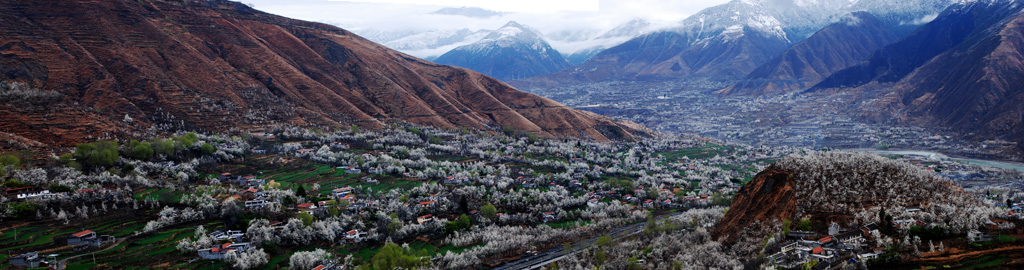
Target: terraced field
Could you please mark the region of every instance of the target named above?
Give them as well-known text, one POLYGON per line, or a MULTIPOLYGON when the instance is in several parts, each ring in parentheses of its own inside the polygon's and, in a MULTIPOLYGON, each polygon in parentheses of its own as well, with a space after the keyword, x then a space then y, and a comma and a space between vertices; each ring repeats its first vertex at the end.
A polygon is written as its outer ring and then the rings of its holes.
MULTIPOLYGON (((98 252, 89 256, 80 257, 68 262, 68 269, 87 269, 92 267, 99 266, 127 269, 132 269, 141 265, 146 265, 155 258, 171 256, 181 259, 187 259, 192 255, 180 255, 176 248, 177 243, 186 238, 194 236, 195 230, 194 226, 166 230, 146 235, 132 237, 108 250, 98 252), (95 265, 94 260, 92 255, 95 255, 95 265)), ((216 226, 217 222, 205 225, 211 227, 216 226)), ((154 266, 166 268, 171 265, 154 266)), ((133 228, 134 226, 124 228, 133 228)))

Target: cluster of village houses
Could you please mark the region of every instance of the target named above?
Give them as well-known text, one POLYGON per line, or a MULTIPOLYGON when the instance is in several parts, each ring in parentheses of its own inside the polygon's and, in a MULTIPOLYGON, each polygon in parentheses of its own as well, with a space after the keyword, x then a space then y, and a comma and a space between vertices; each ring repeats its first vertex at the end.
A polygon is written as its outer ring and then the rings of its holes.
POLYGON ((880 251, 867 249, 866 239, 870 239, 873 233, 878 230, 878 225, 873 223, 854 229, 841 228, 837 223, 830 223, 828 236, 821 237, 817 232, 803 231, 791 231, 787 237, 788 241, 783 243, 780 251, 768 257, 775 265, 785 268, 795 268, 812 261, 817 261, 816 268, 827 269, 833 263, 848 259, 859 260, 865 260, 877 257, 880 251))
MULTIPOLYGON (((784 268, 795 268, 812 261, 818 262, 813 269, 827 269, 845 262, 855 262, 873 259, 884 253, 885 247, 873 247, 868 244, 879 229, 878 224, 872 223, 856 228, 845 228, 834 222, 829 225, 827 235, 822 235, 816 232, 793 230, 787 236, 787 241, 782 244, 780 251, 768 257, 775 265, 784 268)), ((968 231, 965 239, 970 242, 979 242, 994 241, 990 233, 1002 230, 999 223, 1007 221, 988 221, 985 227, 968 231)), ((935 224, 926 224, 913 218, 894 218, 889 221, 893 228, 899 231, 904 231, 916 226, 924 227, 929 226, 935 226, 935 224)), ((923 210, 917 206, 903 209, 909 214, 923 210)))

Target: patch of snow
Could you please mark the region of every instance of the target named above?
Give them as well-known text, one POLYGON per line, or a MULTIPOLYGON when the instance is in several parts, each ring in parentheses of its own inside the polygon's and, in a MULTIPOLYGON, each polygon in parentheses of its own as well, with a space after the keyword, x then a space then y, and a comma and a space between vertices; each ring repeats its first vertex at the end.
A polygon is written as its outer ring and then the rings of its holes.
POLYGON ((851 14, 852 15, 847 15, 842 18, 841 21, 843 23, 850 26, 857 26, 861 24, 862 20, 858 17, 851 14))

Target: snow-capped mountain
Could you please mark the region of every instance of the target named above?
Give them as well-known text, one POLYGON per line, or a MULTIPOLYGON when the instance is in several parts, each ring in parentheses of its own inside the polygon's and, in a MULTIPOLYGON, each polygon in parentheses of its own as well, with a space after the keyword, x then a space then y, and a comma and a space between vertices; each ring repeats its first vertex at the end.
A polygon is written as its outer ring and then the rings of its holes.
POLYGON ((558 71, 569 66, 569 62, 546 42, 542 38, 537 30, 520 24, 514 21, 510 21, 502 27, 491 32, 481 40, 472 44, 456 48, 442 55, 434 61, 438 63, 463 67, 471 69, 502 80, 512 80, 550 73, 558 71))
MULTIPOLYGON (((689 17, 670 29, 640 36, 618 46, 603 51, 584 63, 560 73, 538 78, 538 82, 560 81, 555 77, 569 79, 564 83, 573 83, 579 80, 585 81, 667 79, 679 79, 693 76, 718 80, 736 80, 742 78, 792 45, 805 39, 826 26, 839 21, 844 16, 856 11, 867 11, 898 35, 904 35, 909 32, 892 28, 916 26, 925 23, 956 0, 734 0, 724 4, 705 9, 689 17)), ((531 86, 531 82, 516 82, 519 87, 531 86)))
POLYGON ((876 18, 868 12, 856 12, 845 17, 840 21, 817 32, 809 38, 794 45, 767 63, 759 67, 745 77, 742 81, 718 92, 729 95, 771 95, 803 90, 819 82, 834 72, 859 63, 878 49, 897 41, 897 37, 876 18))
POLYGON ((904 25, 915 28, 933 19, 937 14, 957 0, 735 0, 728 3, 706 9, 684 20, 674 31, 682 33, 697 33, 697 39, 708 38, 727 30, 743 26, 784 38, 794 43, 803 40, 824 27, 838 21, 848 14, 859 11, 865 11, 877 18, 885 25, 894 27, 904 25))
MULTIPOLYGON (((444 8, 420 15, 427 21, 452 21, 465 22, 465 24, 426 23, 422 26, 412 26, 404 28, 385 30, 372 25, 364 25, 360 27, 358 22, 348 28, 370 40, 417 57, 432 60, 457 47, 471 44, 481 40, 489 34, 493 28, 521 16, 529 20, 538 19, 528 14, 498 12, 484 9, 462 7, 464 8, 444 8), (438 26, 446 25, 455 27, 430 29, 431 25, 438 26)), ((542 23, 546 28, 533 30, 537 35, 565 57, 574 59, 573 63, 580 63, 603 50, 622 43, 630 39, 657 29, 667 27, 674 22, 662 22, 654 23, 642 18, 636 18, 609 29, 597 26, 578 23, 570 26, 548 22, 542 23)))
POLYGON ((579 64, 608 48, 621 44, 633 38, 650 32, 659 27, 644 19, 637 18, 604 32, 583 30, 577 31, 575 35, 568 35, 569 38, 559 38, 567 35, 562 33, 550 34, 546 36, 550 41, 553 47, 563 53, 572 64, 579 64))

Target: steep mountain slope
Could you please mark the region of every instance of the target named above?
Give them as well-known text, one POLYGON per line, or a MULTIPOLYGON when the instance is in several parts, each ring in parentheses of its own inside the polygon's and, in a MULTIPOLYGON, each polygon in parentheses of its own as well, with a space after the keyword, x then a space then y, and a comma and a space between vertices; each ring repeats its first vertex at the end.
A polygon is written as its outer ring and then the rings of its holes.
POLYGON ((1005 2, 992 4, 1003 7, 992 11, 1018 10, 1015 14, 997 23, 993 27, 979 31, 967 37, 963 43, 935 57, 907 76, 896 88, 901 97, 900 102, 907 108, 905 118, 912 122, 950 127, 988 139, 994 138, 1015 141, 1024 150, 1024 13, 1024 4, 1005 2))
POLYGON ((588 81, 595 81, 607 78, 626 80, 637 80, 660 79, 692 75, 707 77, 717 76, 736 77, 744 75, 786 48, 787 43, 784 37, 748 27, 738 26, 721 31, 711 39, 701 39, 697 36, 682 34, 675 32, 661 32, 650 34, 603 51, 581 66, 570 69, 574 78, 583 78, 588 81))
POLYGON ((897 37, 888 30, 883 23, 867 12, 856 12, 816 33, 809 38, 794 45, 767 63, 759 67, 745 77, 742 81, 718 92, 727 95, 769 95, 803 90, 819 82, 834 72, 858 63, 879 48, 897 41, 897 37))
POLYGON ((949 50, 964 42, 970 36, 986 30, 999 23, 1009 16, 1018 12, 1020 8, 1007 8, 1014 0, 978 0, 951 7, 945 11, 933 21, 925 25, 909 36, 898 42, 882 48, 861 64, 836 72, 811 89, 813 91, 830 88, 853 87, 859 86, 872 82, 888 83, 897 82, 936 56, 949 50))
POLYGON ((456 48, 435 59, 437 63, 468 68, 505 81, 535 76, 555 72, 571 65, 534 30, 510 20, 509 23, 491 33, 476 43, 456 48))
POLYGON ((863 10, 875 15, 887 27, 909 24, 919 24, 918 20, 903 21, 909 18, 925 18, 943 9, 956 0, 903 0, 899 1, 879 0, 735 0, 728 3, 706 9, 682 21, 679 26, 669 31, 648 34, 598 54, 585 63, 558 73, 512 83, 519 87, 542 88, 557 84, 614 80, 626 80, 700 78, 728 81, 740 79, 779 54, 793 43, 801 41, 847 14, 863 10), (709 58, 715 61, 713 65, 708 65, 709 58))
MULTIPOLYGON (((819 152, 801 156, 787 157, 772 165, 757 175, 737 193, 729 210, 713 230, 714 237, 728 243, 734 243, 741 234, 753 235, 754 239, 761 239, 777 229, 783 220, 797 221, 805 217, 818 224, 826 224, 833 221, 843 225, 877 223, 877 213, 881 208, 898 209, 905 207, 921 207, 933 215, 929 219, 934 222, 947 225, 950 230, 959 232, 988 220, 968 208, 981 205, 973 196, 956 187, 952 181, 939 175, 907 163, 864 153, 819 152)), ((897 211, 891 211, 895 217, 897 211)))
POLYGON ((27 82, 34 87, 59 92, 60 97, 43 104, 3 104, 0 114, 3 130, 48 144, 61 145, 114 134, 150 130, 210 130, 249 129, 284 124, 306 126, 335 127, 357 124, 373 128, 390 119, 448 128, 466 127, 479 128, 511 127, 544 136, 553 135, 587 137, 599 140, 636 138, 647 134, 643 127, 576 110, 554 101, 517 90, 497 80, 472 71, 434 64, 380 46, 337 27, 295 20, 260 12, 240 3, 228 1, 43 0, 45 1, 0 1, 0 62, 3 69, 1 80, 27 82), (44 112, 20 113, 27 105, 44 112))

